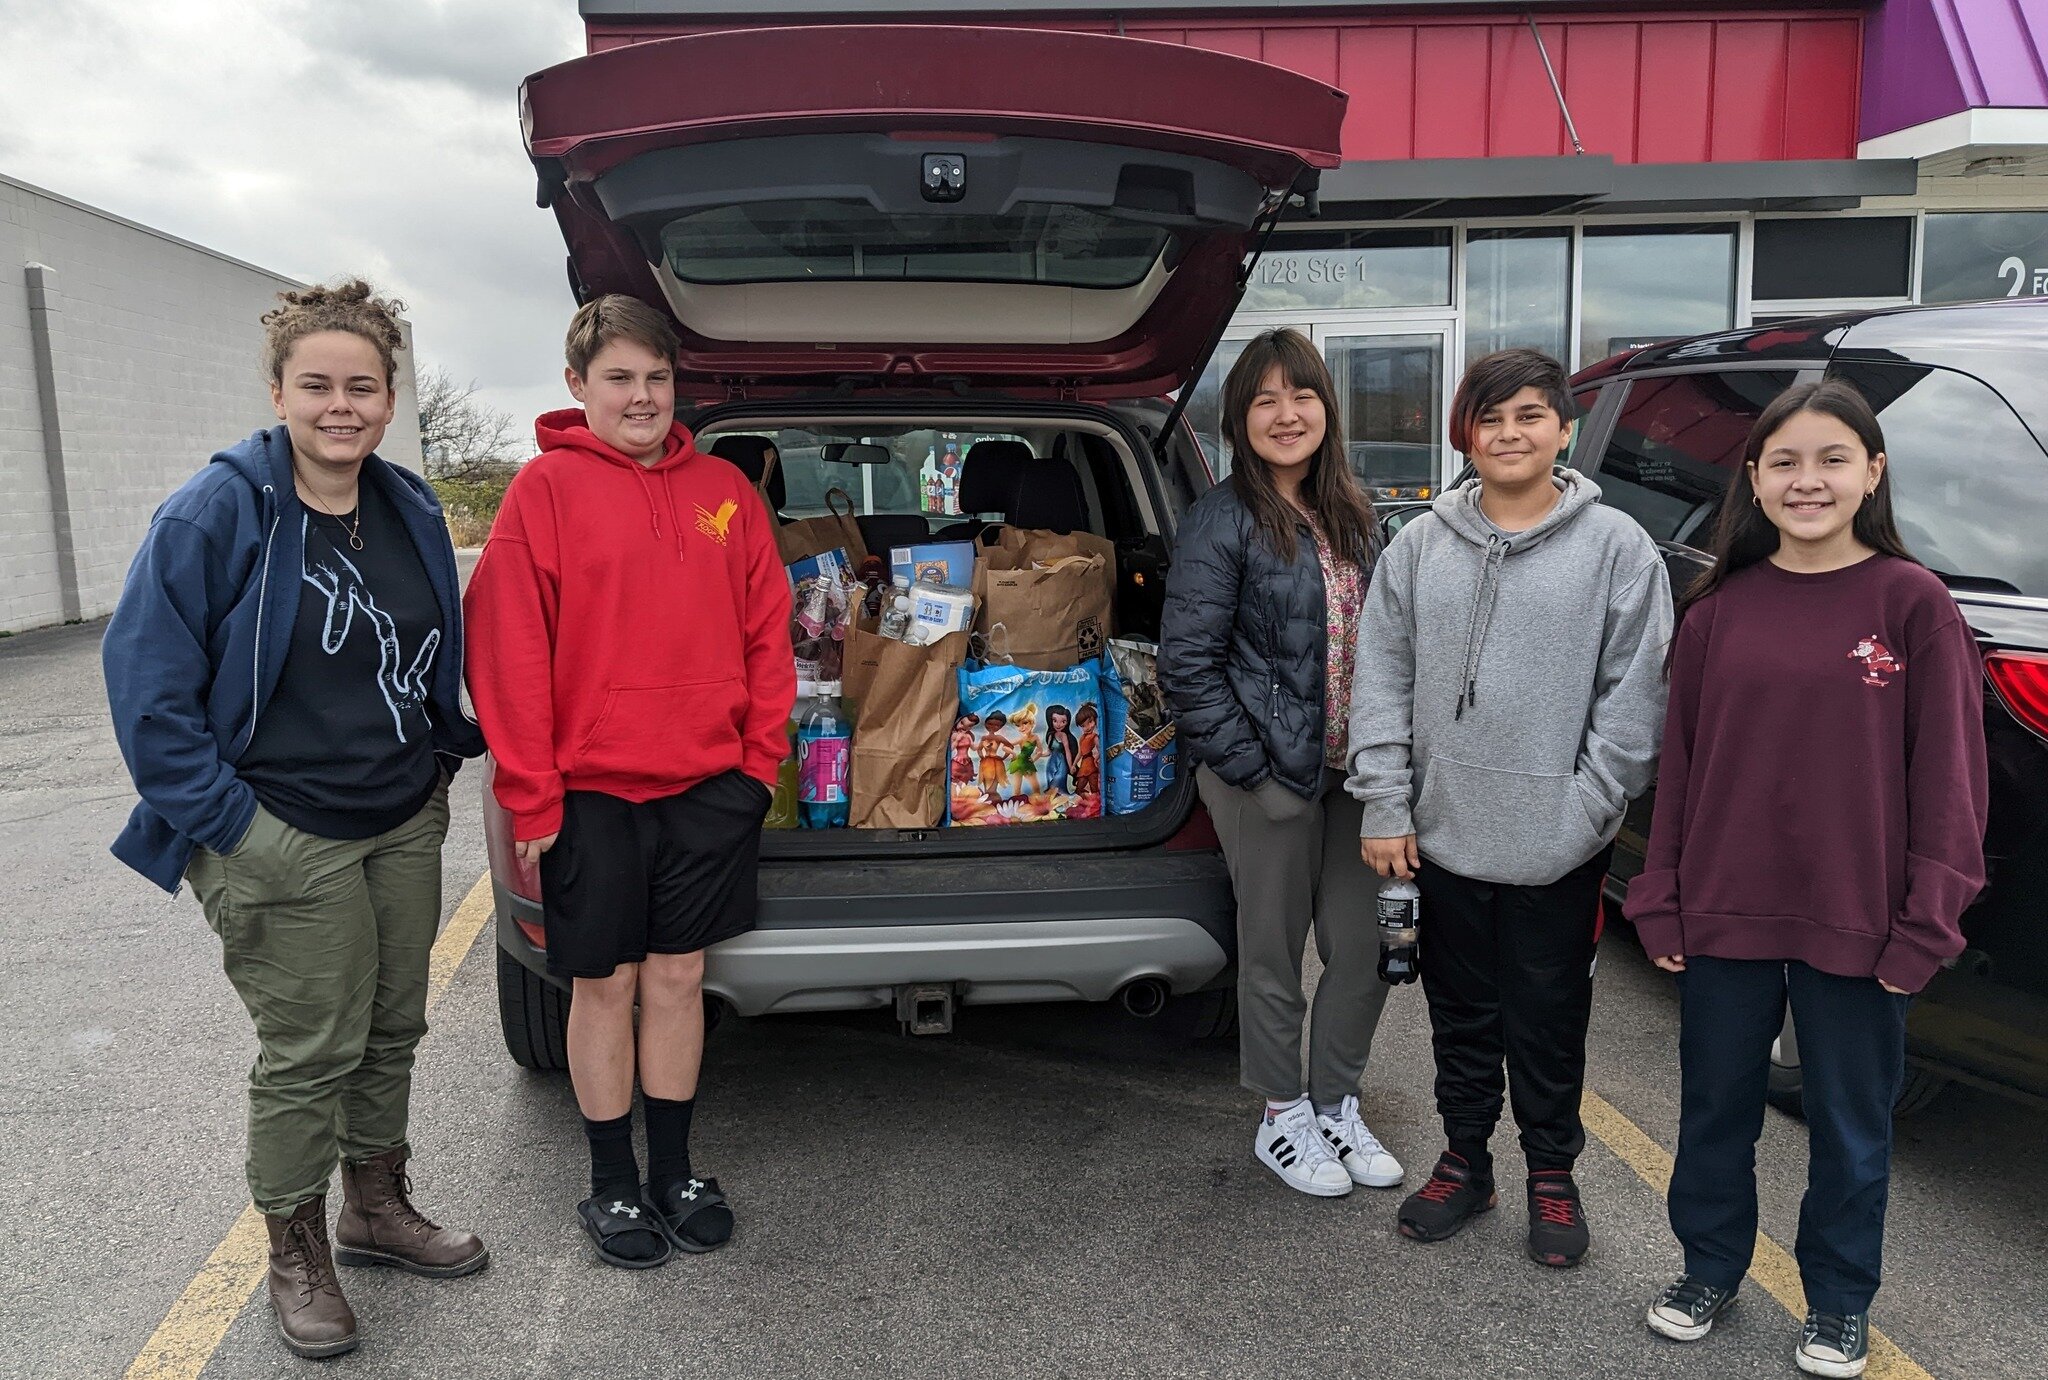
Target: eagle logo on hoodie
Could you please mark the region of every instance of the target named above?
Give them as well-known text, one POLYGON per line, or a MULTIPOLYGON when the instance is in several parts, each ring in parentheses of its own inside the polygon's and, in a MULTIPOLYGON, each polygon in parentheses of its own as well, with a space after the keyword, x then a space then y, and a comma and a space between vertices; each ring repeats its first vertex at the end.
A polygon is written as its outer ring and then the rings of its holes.
POLYGON ((1890 676, 1897 674, 1905 669, 1904 663, 1895 658, 1877 637, 1873 635, 1860 640, 1848 653, 1849 658, 1863 662, 1864 673, 1861 678, 1866 685, 1881 687, 1888 685, 1890 676))
POLYGON ((698 530, 704 535, 714 540, 722 547, 727 546, 730 523, 739 510, 739 505, 734 500, 727 500, 714 512, 700 505, 695 505, 698 530))

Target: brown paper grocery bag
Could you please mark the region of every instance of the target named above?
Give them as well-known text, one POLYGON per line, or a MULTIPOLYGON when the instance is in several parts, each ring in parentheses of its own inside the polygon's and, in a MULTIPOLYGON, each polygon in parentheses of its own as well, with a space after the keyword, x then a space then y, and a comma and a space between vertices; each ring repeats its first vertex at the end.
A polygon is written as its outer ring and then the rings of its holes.
POLYGON ((968 634, 956 632, 927 647, 879 638, 882 644, 855 727, 851 769, 850 827, 915 829, 937 827, 945 818, 947 799, 947 745, 958 711, 958 667, 968 654, 968 634))
POLYGON ((857 604, 847 632, 842 675, 842 698, 856 709, 865 700, 884 650, 893 640, 882 637, 879 631, 879 617, 867 617, 863 605, 857 604))
POLYGON ((826 494, 828 515, 794 520, 777 527, 777 539, 781 561, 785 565, 837 548, 845 550, 849 572, 857 572, 868 553, 856 519, 856 506, 845 490, 835 487, 826 494))
POLYGON ((1005 527, 996 532, 993 545, 980 551, 976 569, 977 631, 987 639, 991 657, 1028 669, 1062 671, 1101 653, 1111 633, 1115 586, 1115 550, 1113 542, 1090 533, 1065 534, 1005 527))

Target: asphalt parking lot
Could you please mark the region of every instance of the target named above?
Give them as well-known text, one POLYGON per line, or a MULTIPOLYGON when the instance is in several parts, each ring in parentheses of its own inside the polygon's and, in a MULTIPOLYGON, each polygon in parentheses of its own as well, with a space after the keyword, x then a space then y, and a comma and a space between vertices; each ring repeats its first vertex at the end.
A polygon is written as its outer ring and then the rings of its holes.
MULTIPOLYGON (((572 1218, 585 1168, 567 1079, 520 1072, 499 1040, 489 924, 457 958, 422 1047, 414 1103, 417 1199, 432 1215, 481 1231, 494 1252, 487 1272, 455 1282, 347 1272, 365 1341, 354 1355, 316 1366, 285 1355, 263 1305, 225 1269, 201 1275, 242 1211, 242 1084, 255 1043, 193 899, 158 894, 105 853, 132 796, 112 741, 98 674, 98 624, 0 639, 0 835, 11 896, 0 1080, 0 1376, 418 1376, 1254 1375, 1789 1376, 1796 1321, 1756 1278, 1728 1323, 1699 1347, 1679 1348, 1647 1336, 1640 1310, 1677 1264, 1657 1183, 1676 1131, 1675 1000, 1624 930, 1604 942, 1589 1064, 1593 1142, 1579 1165, 1596 1243, 1582 1268, 1560 1275, 1523 1259, 1519 1161, 1502 1137, 1503 1207, 1449 1243, 1417 1247, 1393 1234, 1397 1191, 1313 1201, 1280 1188, 1249 1154, 1253 1100, 1236 1086, 1233 1048, 1186 1045, 1106 1008, 966 1008, 952 1037, 908 1040, 885 1015, 729 1021, 713 1038, 693 1148, 736 1202, 741 1232, 730 1250, 631 1275, 596 1264, 572 1218)), ((1972 1380, 2039 1375, 2047 1357, 2048 1115, 1959 1087, 1898 1132, 1887 1275, 1873 1320, 1890 1340, 1870 1374, 1972 1380)), ((1393 995, 1364 1091, 1367 1117, 1419 1182, 1437 1148, 1422 1000, 1412 987, 1393 995)), ((1772 1112, 1760 1152, 1766 1235, 1789 1247, 1804 1170, 1804 1130, 1772 1112)), ((485 865, 474 777, 464 778, 446 854, 446 910, 457 917, 485 865)))

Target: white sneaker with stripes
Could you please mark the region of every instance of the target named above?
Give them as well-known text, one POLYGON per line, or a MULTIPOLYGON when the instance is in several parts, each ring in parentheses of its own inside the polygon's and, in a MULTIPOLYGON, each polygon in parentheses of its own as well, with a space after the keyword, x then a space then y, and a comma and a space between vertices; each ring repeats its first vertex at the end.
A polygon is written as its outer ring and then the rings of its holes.
POLYGON ((1255 1141, 1256 1157, 1292 1189, 1318 1197, 1340 1197, 1352 1191, 1353 1181, 1320 1131, 1312 1104, 1305 1098, 1283 1109, 1269 1110, 1259 1121, 1255 1141))
POLYGON ((1345 1096, 1337 1116, 1318 1115, 1317 1122, 1324 1137, 1353 1182, 1359 1185, 1380 1188, 1400 1186, 1406 1176, 1403 1166, 1379 1141, 1362 1120, 1358 1097, 1345 1096))

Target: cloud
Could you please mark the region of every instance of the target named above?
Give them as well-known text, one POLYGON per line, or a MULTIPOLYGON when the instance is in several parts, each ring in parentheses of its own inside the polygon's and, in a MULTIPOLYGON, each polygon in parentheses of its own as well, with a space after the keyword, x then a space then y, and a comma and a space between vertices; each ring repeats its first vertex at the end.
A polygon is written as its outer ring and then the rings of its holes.
POLYGON ((486 399, 522 418, 561 404, 559 341, 571 303, 554 219, 533 205, 533 175, 520 143, 515 92, 524 75, 581 52, 580 27, 570 0, 361 0, 342 6, 198 2, 159 7, 86 0, 59 6, 0 0, 0 31, 9 34, 9 80, 0 89, 0 171, 301 280, 359 272, 408 301, 419 360, 477 380, 486 399))

